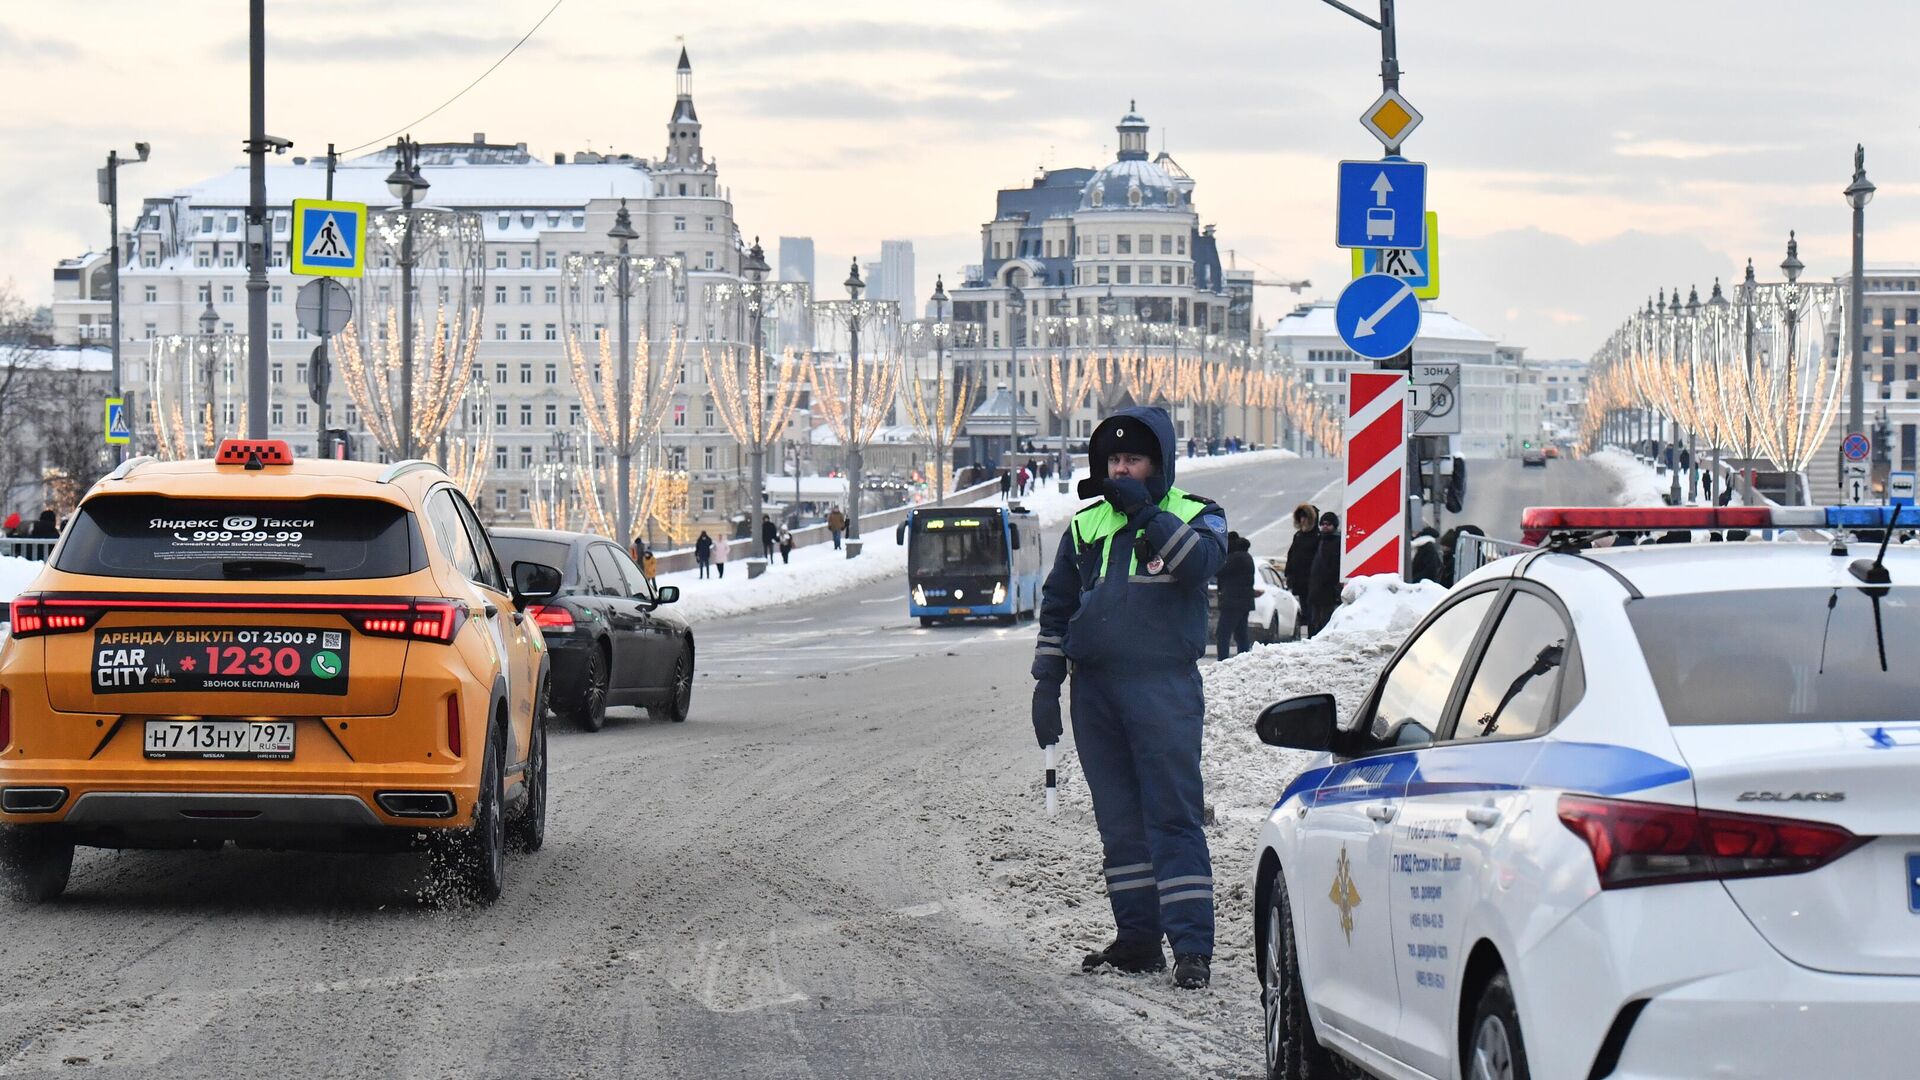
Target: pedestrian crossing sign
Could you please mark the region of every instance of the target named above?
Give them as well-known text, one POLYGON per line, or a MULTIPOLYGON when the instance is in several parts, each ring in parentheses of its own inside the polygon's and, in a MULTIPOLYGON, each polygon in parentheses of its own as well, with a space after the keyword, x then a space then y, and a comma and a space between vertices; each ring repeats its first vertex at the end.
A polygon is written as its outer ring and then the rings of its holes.
POLYGON ((129 444, 131 440, 130 426, 126 414, 124 398, 106 398, 105 403, 105 413, 104 436, 106 444, 121 445, 129 444))
POLYGON ((363 272, 367 209, 362 203, 315 200, 294 200, 290 266, 292 273, 299 275, 345 277, 361 277, 363 272))

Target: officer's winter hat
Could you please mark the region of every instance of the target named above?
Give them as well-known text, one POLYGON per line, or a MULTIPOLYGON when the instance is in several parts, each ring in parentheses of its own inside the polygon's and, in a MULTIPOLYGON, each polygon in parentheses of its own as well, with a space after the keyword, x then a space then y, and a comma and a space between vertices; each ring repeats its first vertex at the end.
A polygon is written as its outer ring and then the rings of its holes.
POLYGON ((1113 417, 1102 424, 1092 440, 1094 456, 1103 464, 1110 455, 1123 453, 1141 455, 1159 465, 1161 453, 1159 440, 1143 421, 1130 417, 1113 417))

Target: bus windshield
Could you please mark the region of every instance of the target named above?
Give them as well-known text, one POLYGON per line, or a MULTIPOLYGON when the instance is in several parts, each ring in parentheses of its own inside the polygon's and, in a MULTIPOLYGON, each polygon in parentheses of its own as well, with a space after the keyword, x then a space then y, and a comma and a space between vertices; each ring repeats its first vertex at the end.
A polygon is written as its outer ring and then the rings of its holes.
POLYGON ((1007 542, 998 515, 983 515, 967 517, 917 516, 912 531, 909 566, 915 575, 961 575, 1004 574, 1008 568, 1007 542))

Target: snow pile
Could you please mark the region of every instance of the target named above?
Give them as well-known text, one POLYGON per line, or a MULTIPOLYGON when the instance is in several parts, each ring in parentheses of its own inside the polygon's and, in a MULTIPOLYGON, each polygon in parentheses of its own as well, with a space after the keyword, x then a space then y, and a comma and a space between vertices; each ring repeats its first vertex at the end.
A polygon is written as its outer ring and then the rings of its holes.
POLYGON ((1403 637, 1447 594, 1447 589, 1431 581, 1408 583, 1396 576, 1382 574, 1351 579, 1342 590, 1342 603, 1329 620, 1326 630, 1369 631, 1390 631, 1403 637))
POLYGON ((1609 448, 1593 452, 1587 459, 1599 465, 1611 474, 1621 489, 1615 496, 1615 504, 1623 506, 1667 506, 1667 495, 1670 489, 1669 480, 1658 475, 1654 468, 1621 451, 1609 448))
MULTIPOLYGON (((1247 1076, 1261 1059, 1259 991, 1254 973, 1252 876, 1259 828, 1286 785, 1312 760, 1312 754, 1266 746, 1255 734, 1254 721, 1266 706, 1295 695, 1332 692, 1344 721, 1356 710, 1405 629, 1327 630, 1313 640, 1266 645, 1204 670, 1206 704, 1202 765, 1211 822, 1206 828, 1216 886, 1216 947, 1211 988, 1202 994, 1174 989, 1168 975, 1124 976, 1111 973, 1067 977, 1075 993, 1121 1022, 1121 1029, 1164 1058, 1181 1063, 1183 1075, 1247 1076)), ((996 887, 990 897, 998 922, 1023 929, 1045 965, 1072 972, 1081 954, 1110 940, 1114 929, 1099 864, 1099 840, 1089 797, 1070 740, 1063 748, 1059 778, 1060 812, 1056 819, 1036 818, 1028 808, 1041 805, 1037 777, 1021 802, 969 842, 996 887)), ((1425 589, 1393 594, 1399 608, 1412 608, 1425 589)))
POLYGON ((12 556, 0 556, 0 603, 9 601, 25 588, 30 581, 45 566, 43 562, 24 559, 12 556))
MULTIPOLYGON (((904 578, 907 550, 896 542, 892 528, 867 531, 861 556, 851 560, 827 543, 794 549, 790 563, 780 564, 777 555, 761 578, 749 580, 746 565, 749 553, 757 553, 757 547, 743 540, 734 540, 726 576, 700 579, 696 568, 659 575, 657 582, 680 587, 681 599, 665 611, 691 623, 746 614, 837 593, 883 580, 904 578)), ((1075 494, 1076 479, 1065 494, 1057 491, 1058 481, 1039 484, 1029 495, 1012 500, 1036 514, 1044 526, 1059 526, 1088 502, 1075 494)), ((1181 460, 1176 467, 1176 480, 1192 472, 1207 472, 1226 467, 1293 460, 1299 456, 1290 450, 1279 449, 1181 460)), ((999 505, 997 499, 979 506, 999 505)))

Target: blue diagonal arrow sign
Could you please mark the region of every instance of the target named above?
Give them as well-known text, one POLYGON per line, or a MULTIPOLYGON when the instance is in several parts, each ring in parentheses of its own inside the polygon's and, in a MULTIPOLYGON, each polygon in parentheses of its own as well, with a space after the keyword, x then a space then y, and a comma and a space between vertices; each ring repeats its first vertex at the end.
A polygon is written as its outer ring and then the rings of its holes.
POLYGON ((1391 275, 1374 273, 1355 278, 1341 294, 1335 310, 1336 325, 1343 341, 1355 353, 1368 359, 1383 360, 1397 356, 1409 347, 1419 332, 1422 311, 1411 287, 1404 281, 1391 275))

